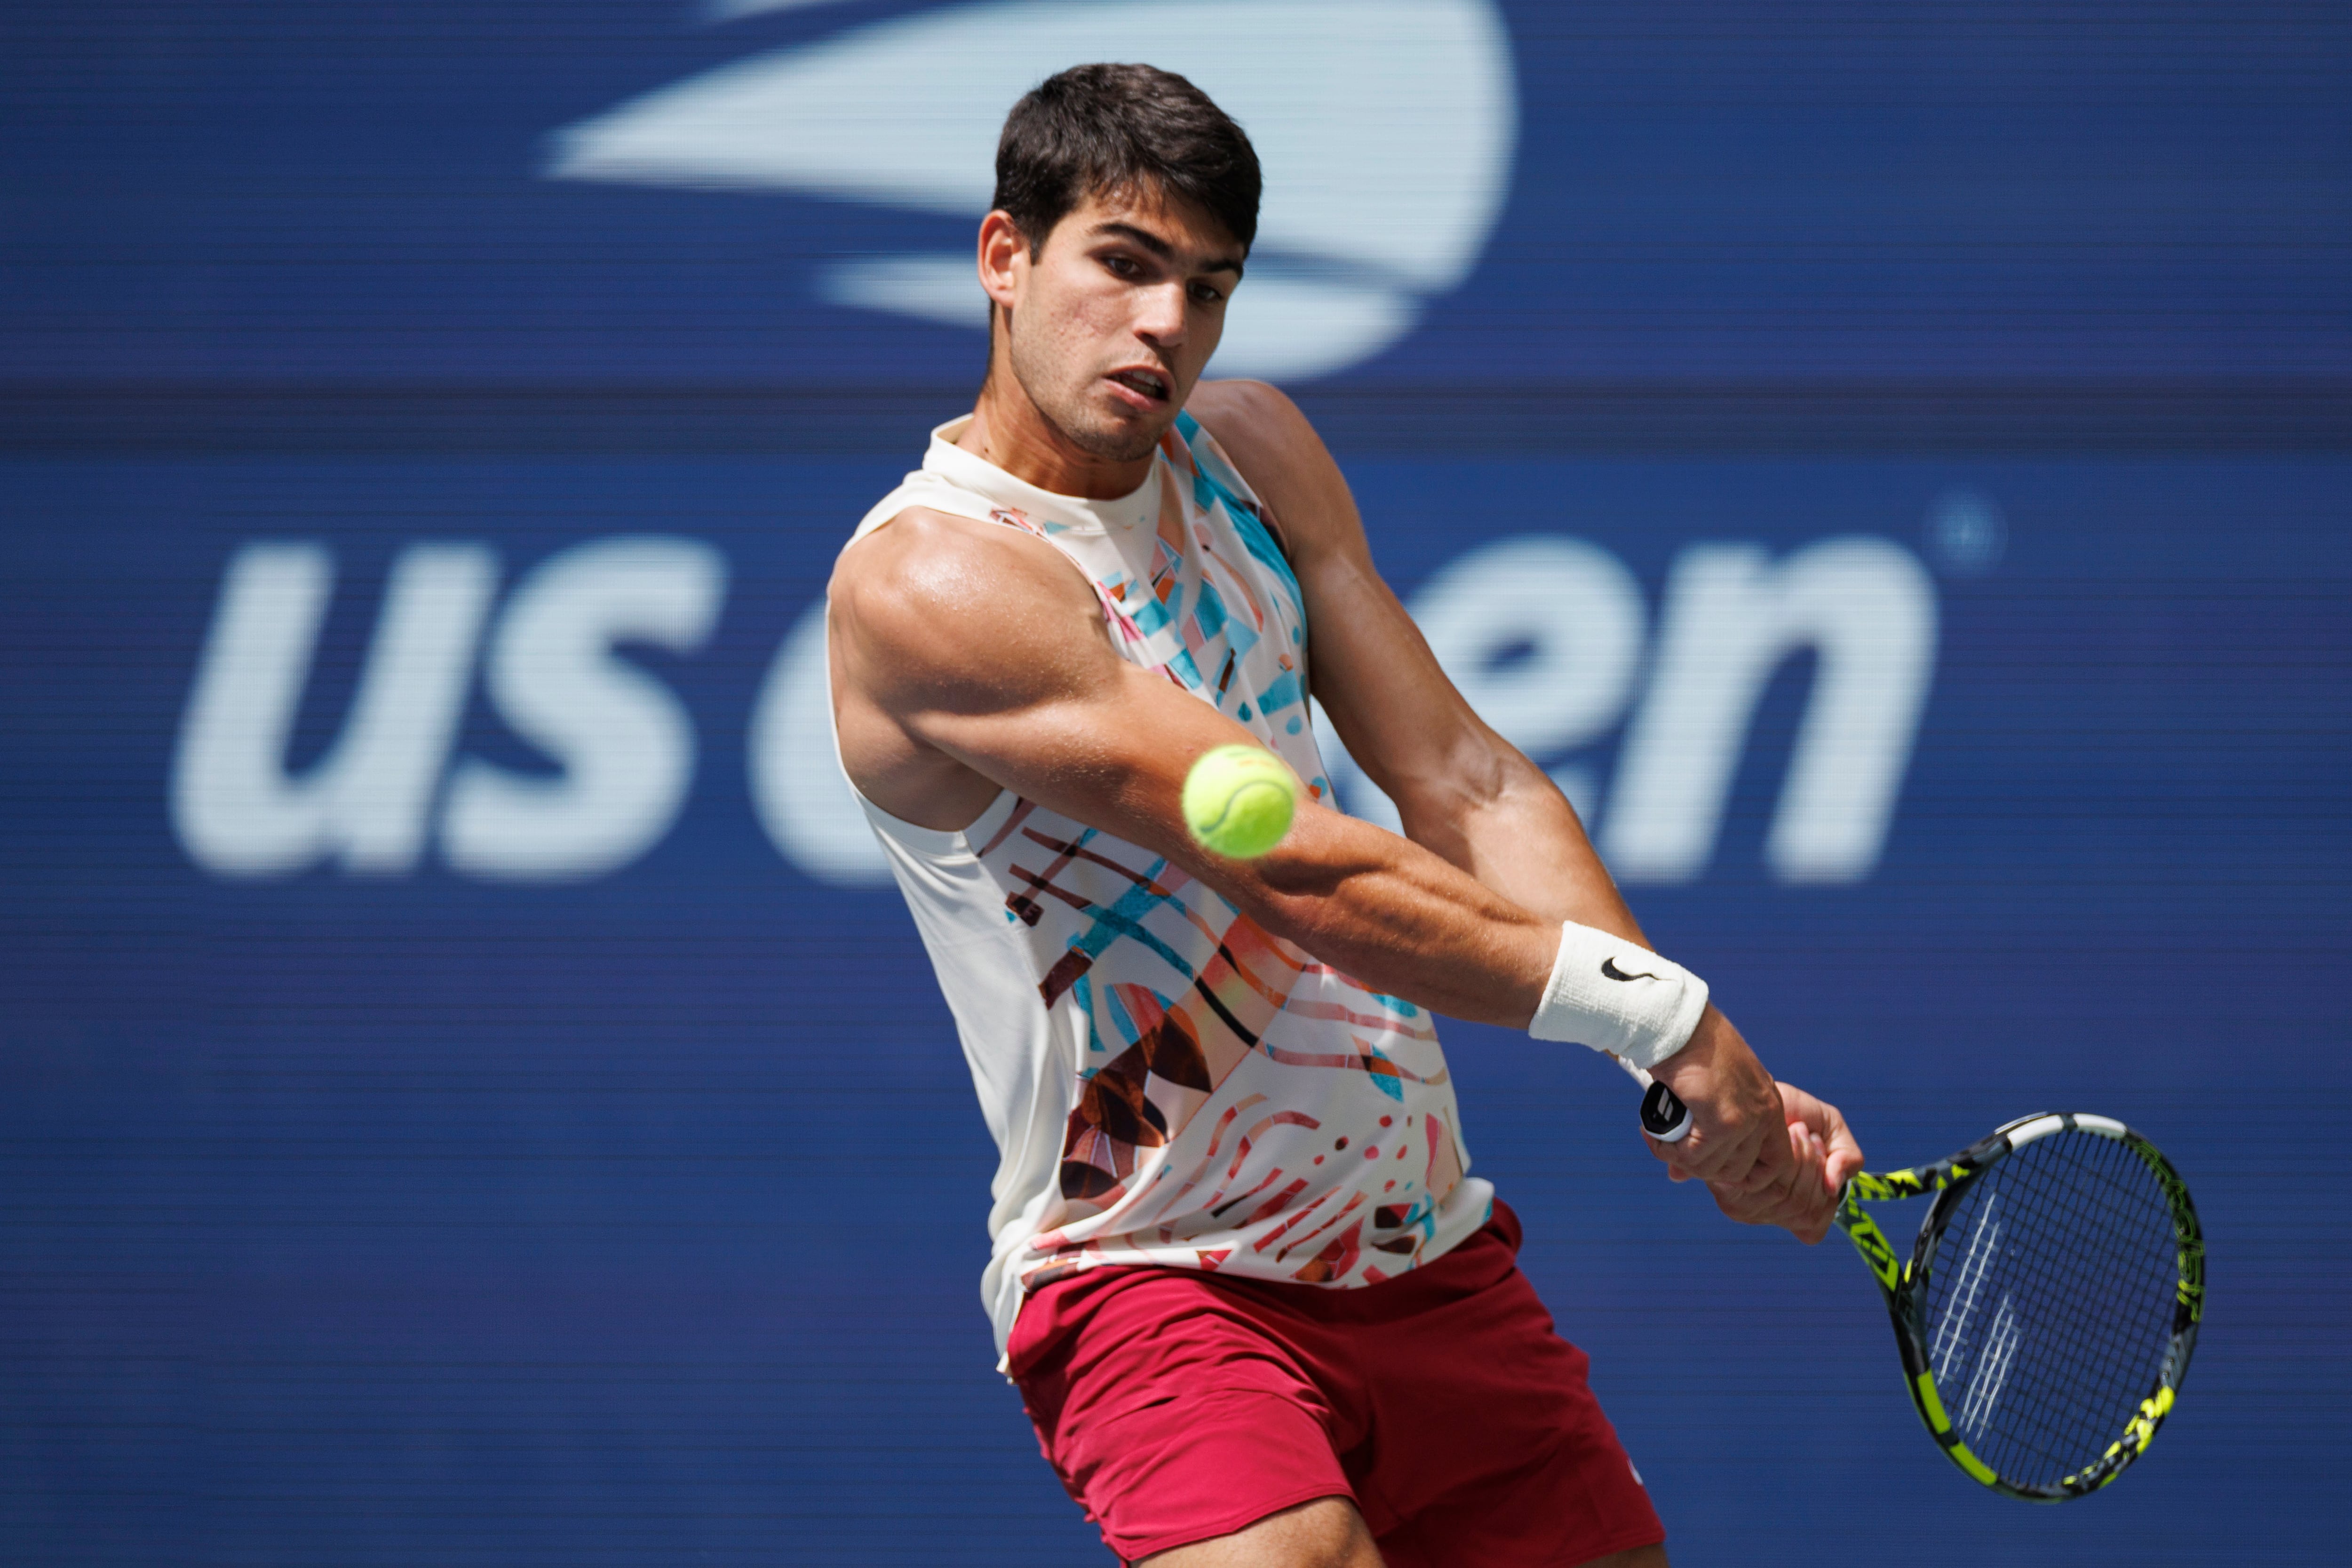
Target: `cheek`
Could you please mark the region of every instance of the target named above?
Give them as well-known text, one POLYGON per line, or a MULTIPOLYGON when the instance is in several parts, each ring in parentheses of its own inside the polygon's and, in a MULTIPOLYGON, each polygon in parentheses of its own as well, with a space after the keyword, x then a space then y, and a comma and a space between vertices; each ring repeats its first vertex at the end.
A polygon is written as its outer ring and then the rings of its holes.
POLYGON ((1054 349, 1064 378, 1074 387, 1084 386, 1114 364, 1133 358, 1137 324, 1132 309, 1132 295, 1122 289, 1114 293, 1087 295, 1067 300, 1065 311, 1055 321, 1054 349))
POLYGON ((1124 341, 1132 336, 1139 315, 1138 295, 1131 289, 1118 288, 1088 293, 1073 316, 1080 330, 1091 338, 1100 341, 1124 341))
POLYGON ((1068 352, 1113 336, 1121 329, 1121 315, 1118 299, 1103 291, 1064 287, 1041 291, 1032 301, 1031 327, 1043 338, 1051 342, 1058 351, 1068 352))
POLYGON ((1188 331, 1188 349, 1192 351, 1195 363, 1203 362, 1220 340, 1229 303, 1209 308, 1197 308, 1192 312, 1188 331))

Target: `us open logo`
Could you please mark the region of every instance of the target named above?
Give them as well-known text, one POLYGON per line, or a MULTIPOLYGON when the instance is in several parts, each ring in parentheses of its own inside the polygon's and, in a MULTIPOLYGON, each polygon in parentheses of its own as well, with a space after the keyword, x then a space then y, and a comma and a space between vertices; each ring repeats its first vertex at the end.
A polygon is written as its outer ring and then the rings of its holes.
MULTIPOLYGON (((719 549, 688 538, 635 536, 589 541, 549 557, 500 599, 499 554, 489 544, 415 543, 394 561, 337 741, 299 775, 288 773, 288 751, 338 571, 325 544, 255 541, 230 560, 184 719, 169 795, 175 830, 193 861, 221 877, 277 877, 328 864, 358 875, 407 875, 434 849, 453 872, 486 880, 574 881, 610 875, 640 858, 668 835, 694 787, 701 744, 678 694, 621 652, 630 643, 691 657, 719 624, 731 571, 719 549), (552 775, 523 775, 457 752, 461 718, 478 683, 507 725, 557 764, 552 775)), ((1914 554, 1882 536, 1832 535, 1777 558, 1758 543, 1692 543, 1672 563, 1655 611, 1630 569, 1599 544, 1559 535, 1517 535, 1458 555, 1413 593, 1408 606, 1456 686, 1503 735, 1552 770, 1622 881, 1685 884, 1707 872, 1758 706, 1777 670, 1805 651, 1816 656, 1810 689, 1764 845, 1767 867, 1783 883, 1841 884, 1866 880, 1881 858, 1935 670, 1938 635, 1937 586, 1914 554), (1580 756, 1622 731, 1607 779, 1580 756)), ((749 718, 745 766, 760 820, 781 854, 807 876, 839 886, 887 885, 887 867, 834 758, 821 604, 809 605, 773 658, 749 718)), ((1318 735, 1341 806, 1395 829, 1397 816, 1318 718, 1318 735)))
MULTIPOLYGON (((1460 286, 1479 258, 1507 197, 1518 127, 1513 62, 1501 16, 1486 0, 1020 0, 918 13, 748 58, 659 89, 555 133, 546 171, 551 177, 714 190, 787 193, 979 220, 990 207, 995 143, 1007 110, 1037 81, 1075 63, 1141 59, 1189 77, 1244 126, 1260 152, 1267 184, 1246 287, 1235 291, 1213 373, 1297 380, 1332 374, 1364 362, 1408 335, 1431 298, 1460 286)), ((970 246, 958 251, 838 258, 819 273, 816 290, 836 305, 982 331, 987 318, 970 246)), ((720 0, 723 19, 807 5, 811 0, 720 0)))
MULTIPOLYGON (((1935 582, 1911 552, 1881 536, 1831 536, 1775 560, 1760 544, 1692 543, 1672 563, 1655 616, 1635 575, 1610 551, 1578 538, 1535 534, 1497 540, 1454 559, 1412 594, 1407 606, 1448 675, 1486 721, 1541 764, 1572 801, 1619 881, 1652 885, 1696 882, 1710 867, 1758 708, 1777 670, 1803 651, 1816 655, 1814 673, 1764 845, 1766 866, 1779 882, 1851 885, 1876 869, 1893 820, 1937 664, 1940 611, 1935 582), (1622 731, 1613 769, 1606 779, 1577 755, 1622 731)), ((824 881, 887 884, 889 871, 833 758, 821 605, 811 607, 779 653, 751 730, 753 796, 772 837, 794 863, 824 881)), ((1342 809, 1401 832, 1397 811, 1347 754, 1318 707, 1316 732, 1342 809)))
MULTIPOLYGON (((1146 60, 1190 77, 1244 124, 1263 154, 1268 184, 1247 286, 1235 293, 1213 372, 1296 380, 1344 372, 1404 340, 1433 299, 1463 285, 1488 241, 1508 192, 1518 127, 1510 40, 1488 0, 999 0, 918 12, 752 57, 667 85, 551 134, 550 178, 807 196, 978 221, 990 205, 995 138, 1008 106, 1047 74, 1086 60, 1146 60)), ((169 793, 174 829, 193 862, 223 878, 277 878, 327 865, 358 875, 406 875, 433 855, 462 877, 572 882, 618 872, 665 838, 691 796, 703 746, 677 694, 617 651, 634 642, 691 657, 719 624, 730 572, 723 553, 693 539, 632 536, 585 542, 546 561, 500 601, 499 560, 489 543, 413 544, 383 584, 369 651, 336 742, 298 776, 286 755, 338 569, 327 545, 255 540, 230 559, 183 722, 169 793), (557 764, 552 774, 520 774, 457 752, 460 719, 478 681, 506 724, 557 764)), ((1624 882, 1690 883, 1708 870, 1756 710, 1776 669, 1808 650, 1816 667, 1764 848, 1768 868, 1787 883, 1854 884, 1873 874, 1884 849, 1937 661, 1936 584, 1911 552, 1878 535, 1830 536, 1777 558, 1758 543, 1693 543, 1679 552, 1654 602, 1622 560, 1591 542, 1535 533, 1493 541, 1453 560, 1416 592, 1409 606, 1454 680, 1496 729, 1551 771, 1624 882), (1608 778, 1583 757, 1619 736, 1608 778)), ((807 876, 839 886, 887 886, 888 870, 833 756, 820 605, 810 605, 774 657, 749 721, 744 765, 761 821, 782 856, 807 876)), ((819 295, 842 307, 982 331, 988 316, 969 249, 835 257, 813 279, 819 295)), ((1341 805, 1393 828, 1397 816, 1323 723, 1318 732, 1341 805)), ((826 0, 714 0, 719 23, 826 0)), ((1972 513, 1963 535, 1989 568, 2000 542, 1972 513)))

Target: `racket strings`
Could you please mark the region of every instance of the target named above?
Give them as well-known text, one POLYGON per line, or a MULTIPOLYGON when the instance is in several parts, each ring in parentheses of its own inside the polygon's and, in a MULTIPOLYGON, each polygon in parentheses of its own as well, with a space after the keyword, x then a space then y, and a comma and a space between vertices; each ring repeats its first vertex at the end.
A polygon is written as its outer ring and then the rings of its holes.
POLYGON ((1977 1456, 2013 1485, 2048 1486, 2094 1462, 2113 1444, 2157 1382, 2170 1339, 2178 1260, 2169 1205, 2153 1173, 2126 1144, 2071 1130, 2042 1138, 1999 1162, 1960 1196, 1947 1220, 1927 1281, 1925 1324, 1931 1368, 1953 1427, 1977 1456))
MULTIPOLYGON (((2039 1468, 2031 1479, 2043 1485, 2092 1461, 2117 1436, 2124 1421, 2154 1380, 2166 1338, 2162 1309, 2170 1283, 2168 1223, 2159 1237, 2149 1226, 2135 1223, 2128 1189, 2119 1189, 2109 1178, 2128 1172, 2086 1171, 2064 1184, 2078 1224, 2054 1227, 2042 1240, 2064 1239, 2042 1260, 2019 1257, 2020 1277, 2007 1281, 2001 1302, 2010 1310, 2009 1347, 1990 1346, 2014 1363, 2015 1396, 1990 1402, 1974 1413, 1978 1439, 1999 1454, 2003 1472, 2039 1468)), ((2051 1201, 2051 1193, 2012 1190, 2012 1209, 2051 1201)), ((2043 1174, 2025 1166, 2019 1176, 2043 1174)))

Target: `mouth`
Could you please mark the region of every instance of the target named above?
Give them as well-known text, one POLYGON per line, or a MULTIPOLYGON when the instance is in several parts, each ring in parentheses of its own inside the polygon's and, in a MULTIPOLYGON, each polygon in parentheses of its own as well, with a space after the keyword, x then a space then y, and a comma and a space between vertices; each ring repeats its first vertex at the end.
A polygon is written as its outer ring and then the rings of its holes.
POLYGON ((1172 381, 1163 372, 1141 367, 1130 367, 1111 373, 1107 379, 1124 391, 1138 407, 1155 408, 1166 405, 1172 393, 1172 381))

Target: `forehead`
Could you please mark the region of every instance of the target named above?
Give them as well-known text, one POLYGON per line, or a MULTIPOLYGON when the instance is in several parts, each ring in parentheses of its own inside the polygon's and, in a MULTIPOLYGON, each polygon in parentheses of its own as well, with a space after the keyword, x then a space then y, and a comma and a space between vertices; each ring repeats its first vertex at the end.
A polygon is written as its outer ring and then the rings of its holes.
POLYGON ((1148 184, 1136 188, 1089 193, 1055 228, 1049 238, 1087 243, 1096 239, 1133 238, 1120 230, 1138 230, 1167 246, 1180 266, 1236 265, 1245 252, 1223 224, 1199 205, 1170 196, 1159 186, 1148 184))

